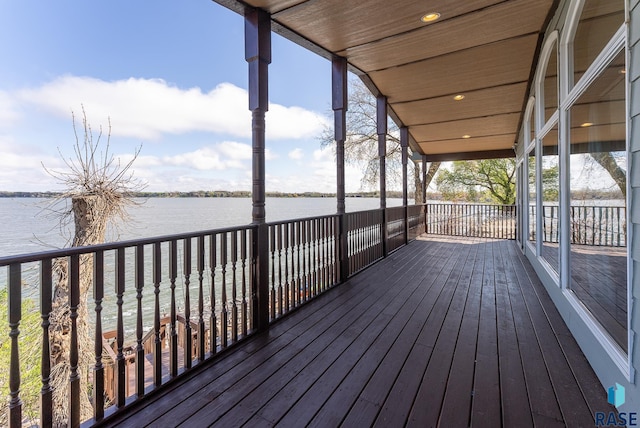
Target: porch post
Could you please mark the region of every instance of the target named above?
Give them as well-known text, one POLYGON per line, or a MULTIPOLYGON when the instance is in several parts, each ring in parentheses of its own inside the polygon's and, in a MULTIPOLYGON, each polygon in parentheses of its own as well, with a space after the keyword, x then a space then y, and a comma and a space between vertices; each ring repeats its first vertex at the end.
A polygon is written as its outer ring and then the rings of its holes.
POLYGON ((387 98, 384 96, 377 96, 377 126, 378 142, 380 169, 379 171, 380 183, 380 207, 382 216, 381 225, 381 237, 383 254, 384 258, 388 255, 387 240, 386 201, 386 145, 387 123, 387 98))
POLYGON ((424 231, 428 233, 428 220, 427 216, 428 216, 426 203, 427 203, 426 193, 427 187, 426 183, 427 173, 427 159, 426 155, 422 155, 422 194, 422 198, 423 206, 422 210, 424 213, 424 231))
POLYGON ((249 108, 252 112, 252 218, 254 227, 253 231, 254 235, 252 240, 254 268, 252 274, 252 313, 253 327, 261 331, 267 329, 269 322, 268 254, 268 229, 265 222, 266 217, 265 210, 265 113, 268 109, 268 66, 271 61, 271 23, 269 14, 262 10, 247 8, 245 12, 245 57, 249 67, 249 108))
POLYGON ((408 128, 404 126, 400 128, 400 140, 402 151, 402 182, 403 188, 402 192, 403 196, 404 218, 404 228, 403 237, 405 245, 408 243, 408 205, 408 179, 407 175, 408 153, 408 128))
POLYGON ((422 195, 423 203, 426 204, 427 200, 426 196, 426 192, 427 186, 426 187, 427 167, 427 159, 426 155, 422 155, 422 195))
POLYGON ((344 145, 346 138, 346 114, 348 106, 347 87, 347 63, 346 58, 340 57, 333 57, 332 62, 332 107, 334 111, 334 138, 336 142, 337 191, 337 214, 339 218, 337 227, 338 241, 336 247, 339 273, 338 277, 340 282, 344 282, 347 278, 348 274, 348 263, 347 220, 345 206, 345 166, 344 145))

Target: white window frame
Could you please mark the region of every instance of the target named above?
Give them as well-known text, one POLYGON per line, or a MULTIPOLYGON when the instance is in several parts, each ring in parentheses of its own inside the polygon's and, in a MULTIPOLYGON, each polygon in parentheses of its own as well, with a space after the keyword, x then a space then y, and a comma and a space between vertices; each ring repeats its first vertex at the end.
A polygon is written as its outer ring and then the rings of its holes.
MULTIPOLYGON (((623 48, 626 53, 626 68, 629 68, 628 48, 627 43, 628 1, 625 1, 625 21, 593 61, 578 81, 572 83, 573 75, 573 42, 584 5, 585 0, 575 0, 570 3, 559 45, 560 98, 559 121, 560 191, 561 220, 565 225, 570 223, 570 175, 570 109, 609 65, 623 48)), ((567 227, 561 227, 562 238, 560 248, 562 254, 560 272, 562 292, 568 302, 588 327, 603 348, 610 356, 620 371, 630 382, 634 382, 633 351, 633 333, 631 329, 632 303, 632 270, 630 253, 632 232, 630 218, 630 209, 627 209, 627 313, 628 353, 624 352, 602 325, 583 304, 570 288, 570 247, 567 227), (567 242, 563 247, 562 242, 567 242)), ((627 72, 625 80, 626 84, 626 113, 627 161, 629 166, 631 161, 628 145, 630 139, 628 114, 630 106, 630 92, 627 72)), ((630 185, 627 179, 627 207, 629 207, 630 185)))
MULTIPOLYGON (((525 147, 523 155, 523 161, 524 165, 523 170, 523 180, 526 184, 523 186, 526 191, 526 196, 522 198, 523 204, 523 209, 526 213, 523 217, 523 229, 525 245, 537 256, 537 246, 532 243, 529 238, 531 229, 530 226, 530 215, 529 211, 530 203, 529 170, 529 154, 536 146, 537 139, 535 135, 531 140, 532 126, 535 133, 535 123, 531 125, 531 115, 534 111, 536 96, 531 96, 528 101, 525 110, 524 133, 525 147)), ((537 169, 537 155, 535 167, 537 169)), ((537 172, 536 173, 536 186, 537 184, 537 172)), ((536 236, 536 243, 539 239, 536 236)), ((536 220, 538 216, 536 210, 536 220)), ((537 202, 536 209, 537 211, 537 202)), ((537 219, 536 226, 537 228, 537 219)))
MULTIPOLYGON (((545 40, 539 56, 540 60, 534 79, 535 88, 537 96, 535 105, 536 113, 536 177, 537 193, 536 210, 539 215, 537 215, 537 223, 538 237, 543 231, 543 194, 542 171, 543 143, 544 139, 547 135, 554 127, 558 126, 558 139, 557 144, 559 150, 560 144, 560 135, 559 112, 560 100, 559 96, 560 64, 559 31, 555 30, 548 35, 545 40), (555 47, 556 49, 556 64, 557 68, 556 73, 558 81, 556 88, 556 109, 545 123, 545 104, 546 100, 544 90, 544 85, 550 58, 555 47)), ((543 239, 537 239, 536 244, 536 254, 542 266, 551 278, 555 281, 556 285, 560 285, 560 279, 559 274, 542 255, 543 245, 543 239)), ((561 242, 559 242, 558 258, 560 258, 560 250, 561 242)), ((561 230, 564 228, 559 221, 561 230)))

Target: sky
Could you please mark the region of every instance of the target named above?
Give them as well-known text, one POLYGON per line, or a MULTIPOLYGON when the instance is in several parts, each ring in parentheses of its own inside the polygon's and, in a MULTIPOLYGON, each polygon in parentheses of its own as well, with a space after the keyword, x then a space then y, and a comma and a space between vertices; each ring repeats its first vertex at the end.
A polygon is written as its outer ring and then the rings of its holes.
MULTIPOLYGON (((111 124, 110 152, 123 163, 130 161, 138 147, 141 151, 133 165, 135 177, 145 182, 148 191, 251 190, 251 120, 247 97, 248 67, 244 57, 244 23, 242 17, 209 0, 157 0, 153 2, 122 0, 97 1, 75 0, 0 0, 0 191, 34 191, 61 190, 61 185, 44 170, 64 171, 64 160, 73 156, 74 134, 72 113, 81 138, 83 107, 96 139, 102 127, 104 140, 111 124)), ((272 62, 269 68, 270 86, 270 107, 266 117, 267 135, 266 171, 267 191, 292 192, 316 191, 336 192, 335 163, 332 148, 322 148, 318 136, 324 126, 331 126, 331 69, 328 61, 274 34, 272 38, 272 62)), ((360 191, 361 167, 353 165, 346 168, 347 192, 360 191)))

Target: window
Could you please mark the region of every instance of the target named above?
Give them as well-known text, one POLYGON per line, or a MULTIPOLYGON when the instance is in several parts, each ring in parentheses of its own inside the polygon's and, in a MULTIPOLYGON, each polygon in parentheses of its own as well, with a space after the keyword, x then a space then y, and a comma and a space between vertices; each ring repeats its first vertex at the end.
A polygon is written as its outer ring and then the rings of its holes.
POLYGON ((539 94, 537 109, 541 120, 536 133, 537 137, 537 142, 540 146, 539 176, 538 191, 541 197, 541 204, 538 208, 541 223, 537 224, 539 228, 539 249, 541 258, 546 261, 559 278, 560 244, 559 191, 560 193, 558 143, 558 99, 559 95, 557 32, 549 34, 542 51, 542 61, 543 73, 539 74, 536 79, 537 90, 539 94))
POLYGON ((559 273, 559 251, 558 247, 560 242, 559 201, 560 182, 559 177, 558 134, 558 127, 557 124, 542 138, 542 158, 541 162, 542 188, 542 214, 543 228, 540 235, 542 240, 542 257, 552 268, 557 273, 559 273))
POLYGON ((624 22, 624 1, 618 0, 585 0, 573 41, 573 77, 571 86, 579 80, 587 69, 594 61, 616 32, 624 22))
POLYGON ((558 60, 557 45, 555 42, 549 57, 543 84, 544 96, 544 123, 548 122, 558 108, 558 60))
POLYGON ((571 245, 570 286, 575 294, 623 350, 627 352, 627 256, 626 209, 627 167, 626 146, 625 59, 624 50, 620 50, 607 67, 587 88, 570 108, 570 183, 571 197, 570 222, 571 245))
POLYGON ((523 216, 523 221, 528 222, 524 232, 528 235, 523 238, 532 244, 535 252, 537 222, 536 215, 536 197, 537 193, 536 186, 536 163, 535 140, 535 132, 536 126, 535 117, 535 98, 531 97, 529 101, 525 112, 526 116, 525 129, 526 147, 528 147, 525 162, 523 162, 523 175, 527 174, 523 179, 523 185, 526 198, 523 198, 523 202, 527 207, 523 216))
POLYGON ((536 178, 536 163, 535 146, 528 154, 528 205, 529 238, 529 242, 536 244, 536 178))

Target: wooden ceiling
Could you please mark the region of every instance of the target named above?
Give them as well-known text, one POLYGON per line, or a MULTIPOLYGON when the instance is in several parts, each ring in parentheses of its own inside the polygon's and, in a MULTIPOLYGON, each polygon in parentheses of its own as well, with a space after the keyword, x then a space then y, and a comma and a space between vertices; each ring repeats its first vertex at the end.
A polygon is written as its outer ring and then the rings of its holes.
POLYGON ((433 159, 449 159, 470 158, 479 152, 492 156, 511 154, 520 124, 543 32, 557 2, 553 0, 433 0, 427 1, 397 0, 214 0, 240 13, 246 5, 263 9, 271 14, 274 31, 326 57, 334 55, 346 57, 352 71, 359 75, 375 95, 386 95, 390 114, 397 123, 408 126, 412 149, 433 159), (423 23, 420 18, 428 12, 439 12, 440 18, 432 23, 423 23), (452 100, 457 93, 466 96, 461 102, 452 100))

